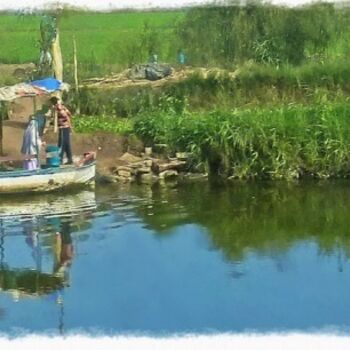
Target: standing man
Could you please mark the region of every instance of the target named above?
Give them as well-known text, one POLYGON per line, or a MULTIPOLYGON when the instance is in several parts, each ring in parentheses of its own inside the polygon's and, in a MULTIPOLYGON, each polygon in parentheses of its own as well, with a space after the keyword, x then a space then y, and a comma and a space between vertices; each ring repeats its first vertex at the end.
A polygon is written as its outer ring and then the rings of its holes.
POLYGON ((53 97, 49 99, 56 115, 55 120, 57 117, 57 122, 59 135, 58 142, 58 147, 60 148, 60 152, 61 164, 63 162, 64 153, 67 157, 67 164, 73 164, 71 145, 70 137, 71 129, 72 129, 71 120, 72 116, 70 111, 61 103, 57 97, 53 97))

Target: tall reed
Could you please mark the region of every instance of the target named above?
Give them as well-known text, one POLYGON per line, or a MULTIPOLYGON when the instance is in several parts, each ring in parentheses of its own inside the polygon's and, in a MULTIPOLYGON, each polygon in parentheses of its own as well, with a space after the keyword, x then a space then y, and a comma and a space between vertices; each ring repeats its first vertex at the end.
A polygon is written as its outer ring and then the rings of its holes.
POLYGON ((250 178, 293 179, 303 177, 325 178, 348 177, 350 173, 349 153, 350 149, 350 108, 346 102, 337 104, 321 104, 310 106, 285 106, 270 108, 256 108, 239 110, 192 113, 186 112, 180 115, 173 113, 157 113, 144 115, 136 120, 134 127, 135 132, 148 144, 157 143, 167 143, 173 152, 178 151, 187 151, 192 153, 195 164, 204 163, 210 172, 238 178, 250 178))

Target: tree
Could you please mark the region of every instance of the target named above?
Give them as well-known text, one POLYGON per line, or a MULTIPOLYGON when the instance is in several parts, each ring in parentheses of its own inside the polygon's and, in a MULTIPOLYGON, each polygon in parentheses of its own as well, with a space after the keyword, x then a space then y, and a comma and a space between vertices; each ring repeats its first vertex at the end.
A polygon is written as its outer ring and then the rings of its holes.
POLYGON ((41 33, 40 47, 41 49, 39 63, 39 74, 41 77, 52 76, 61 81, 63 80, 63 68, 62 55, 60 47, 59 35, 58 20, 58 11, 54 14, 48 15, 43 16, 40 25, 40 35, 41 33))

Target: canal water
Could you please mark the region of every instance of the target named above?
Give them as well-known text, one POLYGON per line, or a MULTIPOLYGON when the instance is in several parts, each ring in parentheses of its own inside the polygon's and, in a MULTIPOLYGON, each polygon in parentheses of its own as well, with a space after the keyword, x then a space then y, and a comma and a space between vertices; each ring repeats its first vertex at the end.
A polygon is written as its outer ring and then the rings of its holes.
POLYGON ((93 191, 48 195, 1 198, 0 209, 0 333, 13 336, 23 333, 58 334, 76 333, 117 335, 124 334, 171 335, 189 333, 247 332, 324 331, 349 331, 350 287, 350 183, 337 181, 313 183, 236 183, 229 185, 200 182, 150 188, 139 186, 100 186, 93 191))

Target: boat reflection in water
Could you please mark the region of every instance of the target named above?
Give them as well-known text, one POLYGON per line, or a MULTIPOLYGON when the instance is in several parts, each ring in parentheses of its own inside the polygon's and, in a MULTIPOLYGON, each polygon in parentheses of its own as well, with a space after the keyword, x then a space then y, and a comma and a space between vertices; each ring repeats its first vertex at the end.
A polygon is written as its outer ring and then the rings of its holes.
POLYGON ((74 257, 74 234, 89 227, 92 214, 96 208, 95 193, 91 191, 84 191, 73 195, 69 194, 59 196, 51 194, 32 198, 27 197, 17 198, 9 198, 1 201, 0 206, 0 291, 10 293, 16 302, 27 297, 41 297, 48 296, 59 305, 59 330, 63 334, 63 320, 64 310, 63 289, 69 286, 69 270, 74 257), (27 256, 19 256, 15 251, 28 252, 27 256), (23 249, 22 244, 28 248, 23 249))

